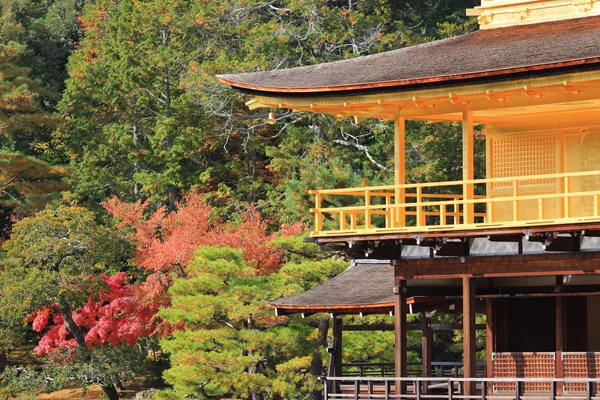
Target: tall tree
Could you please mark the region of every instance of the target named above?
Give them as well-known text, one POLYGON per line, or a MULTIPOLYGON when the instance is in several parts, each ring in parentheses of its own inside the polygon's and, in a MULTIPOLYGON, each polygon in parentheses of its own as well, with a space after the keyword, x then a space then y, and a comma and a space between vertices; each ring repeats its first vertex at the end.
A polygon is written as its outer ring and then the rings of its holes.
POLYGON ((159 0, 155 1, 120 1, 100 0, 87 8, 82 19, 85 35, 80 47, 72 56, 69 66, 70 76, 61 106, 65 119, 65 124, 58 134, 71 155, 77 184, 75 195, 82 199, 98 202, 113 194, 124 200, 151 199, 156 203, 169 203, 172 207, 183 190, 197 184, 203 169, 208 167, 214 147, 204 123, 202 111, 191 103, 189 95, 183 90, 182 81, 190 73, 189 66, 210 44, 203 39, 192 1, 159 0))
MULTIPOLYGON (((173 386, 173 390, 163 393, 165 397, 179 399, 194 397, 210 399, 239 398, 256 400, 270 397, 295 395, 299 393, 308 393, 318 387, 316 377, 309 374, 314 344, 312 342, 314 329, 308 323, 283 317, 275 317, 272 309, 266 306, 265 301, 301 290, 297 277, 288 275, 285 269, 275 274, 262 276, 245 261, 242 252, 227 248, 206 247, 199 250, 188 268, 188 278, 176 278, 170 291, 173 297, 173 305, 163 311, 162 315, 173 324, 181 324, 186 328, 175 332, 172 338, 162 341, 163 348, 171 353, 171 368, 165 372, 165 379, 173 386)), ((321 277, 340 272, 348 263, 328 261, 302 265, 293 271, 314 272, 314 266, 324 273, 321 277)))

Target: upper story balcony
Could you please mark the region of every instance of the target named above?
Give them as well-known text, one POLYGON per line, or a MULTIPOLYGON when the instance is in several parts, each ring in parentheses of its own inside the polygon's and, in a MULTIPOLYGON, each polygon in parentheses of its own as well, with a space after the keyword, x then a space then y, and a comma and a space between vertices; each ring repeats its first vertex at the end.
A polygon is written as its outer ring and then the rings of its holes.
POLYGON ((481 230, 493 228, 524 228, 535 226, 576 224, 586 222, 600 222, 599 204, 600 194, 600 170, 505 177, 461 181, 320 190, 310 191, 315 197, 315 229, 312 236, 347 236, 409 232, 417 233, 468 230, 481 230), (344 204, 339 206, 329 206, 329 204, 344 204))

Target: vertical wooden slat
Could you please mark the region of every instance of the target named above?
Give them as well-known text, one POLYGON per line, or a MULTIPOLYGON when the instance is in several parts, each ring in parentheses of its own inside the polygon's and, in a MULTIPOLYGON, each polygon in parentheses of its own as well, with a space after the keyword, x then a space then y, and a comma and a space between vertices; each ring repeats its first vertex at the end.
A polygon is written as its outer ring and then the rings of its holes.
MULTIPOLYGON (((569 207, 570 199, 567 195, 563 199, 563 204, 564 212, 563 216, 564 218, 568 218, 570 213, 569 207)), ((570 188, 569 177, 567 176, 565 177, 564 178, 564 193, 567 194, 570 192, 570 188)))
POLYGON ((339 217, 340 219, 340 230, 346 230, 346 212, 344 211, 340 211, 339 217))
MULTIPOLYGON (((395 326, 395 373, 396 377, 407 377, 407 320, 406 303, 407 297, 405 289, 406 287, 406 281, 399 278, 398 265, 395 268, 394 306, 395 326)), ((405 393, 405 385, 400 381, 396 381, 396 395, 405 393)))
POLYGON ((488 390, 487 387, 487 383, 486 381, 482 381, 481 385, 481 400, 486 400, 487 398, 487 394, 488 390))
MULTIPOLYGON (((406 179, 405 172, 406 168, 405 155, 405 118, 396 113, 394 120, 394 168, 394 182, 396 186, 406 184, 406 179)), ((406 226, 406 211, 404 207, 396 209, 397 221, 394 225, 401 227, 406 226)), ((395 204, 403 204, 406 202, 405 195, 405 188, 395 188, 395 204)))
POLYGON ((518 196, 519 196, 519 188, 518 181, 514 179, 513 184, 513 221, 518 221, 520 212, 518 196))
POLYGON ((599 195, 595 195, 594 198, 594 212, 593 216, 599 216, 599 208, 598 210, 599 202, 599 195))
POLYGON ((516 381, 516 385, 515 400, 520 400, 521 394, 522 382, 520 381, 516 381))
MULTIPOLYGON (((462 117, 462 139, 463 141, 462 148, 463 181, 472 180, 474 179, 474 145, 473 122, 473 112, 467 107, 463 110, 462 117)), ((465 223, 470 224, 474 223, 474 204, 467 204, 466 201, 474 199, 474 188, 473 184, 466 184, 463 188, 463 198, 465 201, 463 210, 465 223)))
POLYGON ((544 219, 544 203, 542 198, 538 199, 538 219, 540 220, 544 219))
MULTIPOLYGON (((464 378, 476 378, 476 348, 475 299, 475 282, 473 278, 464 275, 462 279, 463 297, 463 348, 464 378)), ((475 393, 473 382, 465 382, 464 390, 464 394, 468 396, 475 393)))

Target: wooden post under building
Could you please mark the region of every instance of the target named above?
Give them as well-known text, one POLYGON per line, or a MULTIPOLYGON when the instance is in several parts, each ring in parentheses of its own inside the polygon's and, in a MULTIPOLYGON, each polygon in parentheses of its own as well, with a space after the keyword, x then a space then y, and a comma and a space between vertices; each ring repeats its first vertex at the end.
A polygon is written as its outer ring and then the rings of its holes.
MULTIPOLYGON (((407 377, 407 316, 406 303, 407 297, 405 289, 406 287, 406 281, 399 279, 396 275, 395 279, 394 295, 395 335, 395 373, 396 377, 407 377)), ((396 394, 405 393, 405 386, 398 381, 396 384, 396 394)))
MULTIPOLYGON (((476 378, 476 322, 475 317, 476 313, 475 306, 475 283, 474 279, 464 275, 462 279, 463 295, 463 346, 464 378, 476 378)), ((473 382, 465 382, 464 387, 464 394, 468 396, 475 393, 473 382)))

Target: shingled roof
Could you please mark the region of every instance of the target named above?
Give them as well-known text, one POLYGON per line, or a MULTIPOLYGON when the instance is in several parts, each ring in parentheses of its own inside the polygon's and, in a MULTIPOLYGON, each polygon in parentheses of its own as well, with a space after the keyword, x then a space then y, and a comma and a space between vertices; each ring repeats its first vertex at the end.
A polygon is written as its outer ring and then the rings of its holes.
POLYGON ((393 292, 394 280, 394 267, 388 262, 369 263, 365 262, 356 262, 350 268, 321 285, 297 295, 273 301, 269 305, 276 308, 279 314, 309 312, 313 313, 324 312, 357 313, 361 312, 378 313, 386 313, 394 309, 394 296, 393 292))
POLYGON ((384 89, 390 90, 415 89, 415 85, 442 85, 472 79, 507 77, 512 74, 526 74, 531 71, 561 70, 588 65, 600 68, 600 17, 583 18, 503 28, 482 30, 452 38, 362 57, 310 66, 262 72, 220 75, 218 80, 239 90, 258 95, 269 95, 285 93, 290 96, 311 94, 331 96, 334 91, 341 95, 348 92, 384 89))

